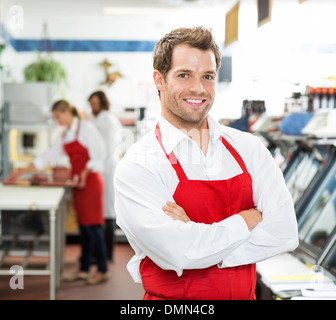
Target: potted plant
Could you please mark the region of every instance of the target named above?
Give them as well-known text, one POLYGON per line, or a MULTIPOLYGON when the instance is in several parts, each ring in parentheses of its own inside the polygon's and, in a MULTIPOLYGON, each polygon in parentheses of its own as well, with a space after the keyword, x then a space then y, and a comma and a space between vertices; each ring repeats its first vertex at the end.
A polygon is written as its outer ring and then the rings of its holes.
POLYGON ((25 81, 29 82, 33 81, 38 82, 53 82, 59 85, 66 82, 67 75, 64 69, 60 63, 52 59, 51 55, 43 56, 38 51, 38 56, 36 61, 28 65, 24 69, 24 75, 25 81))

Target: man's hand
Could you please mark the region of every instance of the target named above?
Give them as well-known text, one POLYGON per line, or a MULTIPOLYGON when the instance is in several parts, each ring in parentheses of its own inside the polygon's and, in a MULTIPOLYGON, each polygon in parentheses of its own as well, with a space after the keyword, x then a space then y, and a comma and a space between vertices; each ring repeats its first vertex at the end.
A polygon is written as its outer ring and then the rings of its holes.
POLYGON ((242 216, 242 217, 246 223, 250 231, 259 223, 262 221, 262 213, 256 209, 252 208, 251 209, 245 210, 238 213, 238 214, 242 216))
POLYGON ((167 215, 171 217, 175 220, 179 220, 183 222, 187 222, 190 221, 189 217, 188 217, 183 208, 176 204, 168 201, 165 206, 162 207, 162 208, 167 215))
MULTIPOLYGON (((181 220, 179 221, 186 222, 191 221, 189 217, 187 215, 183 208, 175 203, 171 202, 168 201, 162 208, 166 214, 176 220, 181 220)), ((242 216, 248 227, 250 231, 251 230, 259 223, 262 221, 262 213, 256 209, 253 208, 246 210, 237 213, 242 216)))

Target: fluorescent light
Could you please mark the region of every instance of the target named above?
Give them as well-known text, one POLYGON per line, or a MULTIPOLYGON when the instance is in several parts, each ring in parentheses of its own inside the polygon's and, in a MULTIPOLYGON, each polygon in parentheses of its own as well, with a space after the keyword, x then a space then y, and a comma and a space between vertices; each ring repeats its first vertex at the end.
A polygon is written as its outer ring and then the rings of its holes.
POLYGON ((144 15, 163 14, 168 14, 173 12, 178 8, 174 7, 134 7, 128 6, 130 7, 123 7, 118 6, 114 7, 107 7, 103 8, 103 12, 104 14, 113 15, 144 15))

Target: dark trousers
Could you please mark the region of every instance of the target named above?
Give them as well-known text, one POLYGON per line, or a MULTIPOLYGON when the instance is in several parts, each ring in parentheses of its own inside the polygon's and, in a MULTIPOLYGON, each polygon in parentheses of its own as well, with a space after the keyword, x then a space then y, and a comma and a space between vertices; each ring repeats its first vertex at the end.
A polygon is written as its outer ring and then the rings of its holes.
POLYGON ((98 225, 86 226, 80 225, 80 238, 82 250, 81 259, 81 263, 80 270, 84 272, 89 272, 90 267, 91 263, 91 258, 94 251, 97 259, 98 268, 98 272, 107 273, 107 262, 106 247, 104 235, 103 230, 103 225, 98 225))
POLYGON ((115 242, 115 237, 116 219, 105 219, 104 232, 105 240, 106 244, 107 256, 108 260, 113 261, 114 248, 115 242))

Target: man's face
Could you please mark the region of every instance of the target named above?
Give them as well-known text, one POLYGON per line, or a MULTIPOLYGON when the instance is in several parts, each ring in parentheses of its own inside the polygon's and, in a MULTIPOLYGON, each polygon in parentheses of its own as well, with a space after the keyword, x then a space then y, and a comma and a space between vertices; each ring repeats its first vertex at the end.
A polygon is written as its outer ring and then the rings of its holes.
POLYGON ((101 110, 100 101, 98 97, 99 96, 93 95, 95 96, 92 96, 89 102, 92 110, 92 112, 94 115, 98 115, 101 110))
POLYGON ((182 44, 175 47, 172 56, 172 65, 166 76, 166 80, 157 70, 154 73, 154 80, 161 97, 162 115, 170 122, 177 127, 186 129, 195 128, 199 128, 203 125, 209 110, 210 110, 214 101, 215 92, 216 63, 214 53, 210 50, 205 51, 182 44))

